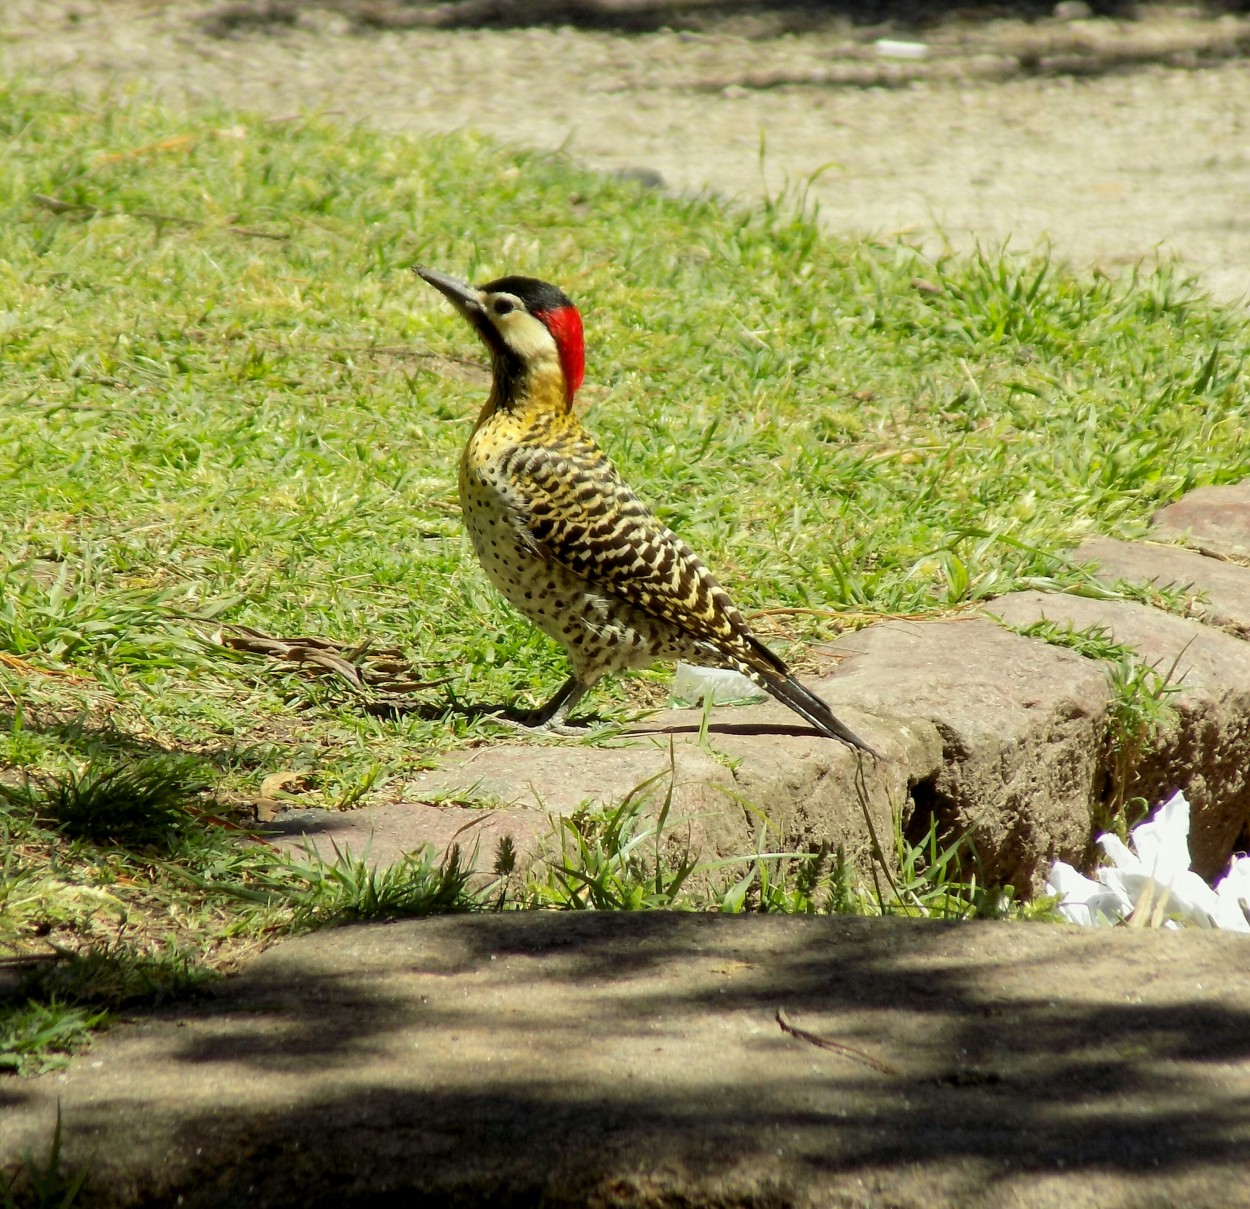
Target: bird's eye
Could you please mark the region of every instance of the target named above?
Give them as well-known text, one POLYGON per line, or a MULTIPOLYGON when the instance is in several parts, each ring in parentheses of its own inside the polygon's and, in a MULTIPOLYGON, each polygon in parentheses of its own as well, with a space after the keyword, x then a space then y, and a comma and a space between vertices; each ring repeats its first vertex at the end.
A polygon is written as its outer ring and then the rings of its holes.
POLYGON ((493 310, 496 315, 504 315, 512 312, 515 308, 515 304, 509 300, 504 298, 497 298, 492 305, 493 310))

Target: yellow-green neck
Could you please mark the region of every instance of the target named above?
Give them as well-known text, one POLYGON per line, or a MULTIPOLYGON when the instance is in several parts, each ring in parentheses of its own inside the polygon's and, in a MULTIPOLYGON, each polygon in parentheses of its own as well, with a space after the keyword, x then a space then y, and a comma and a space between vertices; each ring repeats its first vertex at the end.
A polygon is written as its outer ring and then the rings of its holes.
POLYGON ((475 431, 497 415, 504 416, 517 425, 529 428, 539 425, 561 428, 580 426, 571 409, 562 372, 557 364, 553 366, 544 365, 530 368, 516 377, 495 373, 491 392, 476 421, 475 431))

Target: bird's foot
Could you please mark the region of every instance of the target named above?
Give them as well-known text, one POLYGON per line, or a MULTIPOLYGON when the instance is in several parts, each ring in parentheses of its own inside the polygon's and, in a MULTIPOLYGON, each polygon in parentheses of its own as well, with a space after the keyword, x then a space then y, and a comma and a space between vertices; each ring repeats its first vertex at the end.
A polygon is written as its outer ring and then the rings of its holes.
POLYGON ((496 723, 514 733, 532 737, 549 736, 571 739, 600 739, 621 733, 624 728, 619 721, 591 716, 586 721, 570 722, 561 716, 551 717, 545 709, 523 710, 506 707, 484 714, 484 720, 496 723))
POLYGON ((588 686, 572 675, 556 694, 542 706, 532 709, 520 709, 510 705, 472 707, 473 716, 494 722, 513 731, 532 735, 548 734, 571 738, 583 738, 600 730, 592 723, 573 724, 567 721, 568 712, 583 696, 588 686))
POLYGON ((563 721, 545 720, 541 717, 541 711, 513 712, 489 714, 489 720, 507 728, 516 733, 531 735, 540 735, 547 734, 570 738, 583 737, 592 731, 588 724, 571 724, 563 721))

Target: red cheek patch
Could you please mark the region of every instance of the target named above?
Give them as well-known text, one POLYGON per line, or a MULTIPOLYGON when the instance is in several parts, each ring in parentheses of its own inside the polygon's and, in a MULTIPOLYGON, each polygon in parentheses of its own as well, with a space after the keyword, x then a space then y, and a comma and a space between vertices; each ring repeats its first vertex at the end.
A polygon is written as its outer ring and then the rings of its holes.
POLYGON ((571 305, 541 312, 536 315, 548 328, 556 343, 566 384, 567 400, 571 403, 584 378, 584 341, 582 320, 576 308, 571 305))

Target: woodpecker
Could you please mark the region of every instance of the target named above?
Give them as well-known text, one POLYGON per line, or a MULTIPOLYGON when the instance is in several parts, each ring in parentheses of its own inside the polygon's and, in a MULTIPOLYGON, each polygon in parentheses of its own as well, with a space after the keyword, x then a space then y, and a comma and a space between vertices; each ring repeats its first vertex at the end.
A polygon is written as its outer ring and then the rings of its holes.
POLYGON ((445 296, 490 350, 493 383, 459 463, 459 496, 469 537, 488 577, 514 607, 567 650, 573 673, 547 704, 525 717, 526 725, 563 731, 566 716, 586 692, 604 675, 675 659, 742 673, 827 736, 877 756, 877 752, 836 718, 828 706, 793 677, 784 662, 751 633, 745 619, 696 554, 640 501, 574 414, 571 404, 584 376, 583 324, 579 311, 560 288, 529 276, 506 276, 480 286, 416 265, 413 271, 445 296))

